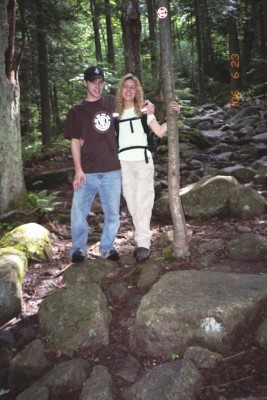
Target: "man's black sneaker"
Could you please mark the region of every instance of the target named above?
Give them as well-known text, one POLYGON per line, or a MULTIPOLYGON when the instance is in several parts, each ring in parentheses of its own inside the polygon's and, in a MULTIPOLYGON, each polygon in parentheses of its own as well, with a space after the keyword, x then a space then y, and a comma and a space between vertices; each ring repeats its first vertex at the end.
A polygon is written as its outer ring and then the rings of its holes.
POLYGON ((76 263, 81 262, 85 260, 85 257, 83 253, 80 249, 78 249, 73 253, 71 261, 74 263, 76 263))
POLYGON ((134 254, 135 257, 137 262, 143 262, 148 259, 151 253, 150 249, 148 249, 143 247, 139 247, 135 249, 134 254))
POLYGON ((119 253, 115 250, 109 250, 111 251, 107 251, 100 257, 105 258, 112 261, 118 261, 119 259, 119 253))

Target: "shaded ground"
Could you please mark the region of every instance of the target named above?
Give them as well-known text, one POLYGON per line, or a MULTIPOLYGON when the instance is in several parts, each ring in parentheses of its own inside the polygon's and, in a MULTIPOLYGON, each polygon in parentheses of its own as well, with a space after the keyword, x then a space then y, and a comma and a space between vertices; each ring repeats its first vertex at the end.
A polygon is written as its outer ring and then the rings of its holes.
MULTIPOLYGON (((20 318, 13 321, 8 325, 14 332, 16 342, 14 347, 18 350, 35 337, 43 338, 38 329, 37 312, 39 305, 48 292, 63 286, 63 271, 70 266, 69 251, 70 244, 69 215, 72 192, 71 184, 64 184, 54 190, 60 191, 60 204, 53 213, 40 213, 37 221, 48 228, 55 253, 52 259, 46 263, 31 262, 27 271, 24 282, 24 301, 23 312, 20 318)), ((249 331, 241 339, 238 346, 230 353, 214 368, 203 370, 204 382, 202 391, 197 400, 217 400, 221 395, 229 399, 243 396, 267 396, 267 351, 256 347, 254 341, 254 331, 249 331)), ((144 293, 136 287, 138 277, 135 266, 127 268, 119 261, 117 271, 103 280, 100 285, 105 292, 111 282, 126 281, 132 293, 131 301, 124 301, 109 298, 112 315, 110 345, 95 352, 89 349, 78 352, 77 356, 83 357, 89 361, 92 367, 96 364, 108 365, 110 373, 114 372, 116 361, 123 356, 131 354, 128 345, 128 336, 127 329, 133 319, 140 300, 144 293)), ((191 239, 190 249, 191 257, 183 261, 165 261, 161 266, 162 274, 172 270, 195 269, 200 259, 197 249, 201 242, 218 237, 229 238, 238 235, 237 226, 240 221, 230 219, 214 220, 204 223, 189 222, 188 226, 191 239)), ((53 170, 71 166, 71 161, 66 154, 62 157, 58 156, 55 160, 40 159, 33 162, 34 166, 26 166, 25 171, 26 181, 43 170, 53 170)), ((122 204, 121 226, 118 237, 118 247, 120 254, 127 254, 133 245, 131 221, 122 204)), ((240 263, 228 260, 225 256, 222 249, 215 254, 230 267, 232 272, 267 274, 267 259, 259 263, 240 263)), ((96 242, 98 242, 101 231, 101 223, 97 223, 96 218, 92 216, 90 220, 90 226, 92 230, 88 244, 89 255, 93 258, 98 256, 96 242)), ((253 232, 267 238, 266 216, 260 219, 253 219, 241 223, 250 227, 253 232)), ((163 248, 159 248, 157 240, 164 225, 153 219, 153 255, 162 253, 163 248)), ((52 349, 48 337, 46 341, 53 362, 60 362, 65 359, 58 350, 52 349)), ((114 374, 113 378, 115 395, 128 384, 114 374)), ((143 372, 161 361, 145 357, 142 362, 143 372)), ((15 398, 7 395, 0 398, 7 400, 15 398)), ((267 318, 267 306, 261 317, 267 318)), ((68 400, 78 398, 68 393, 68 400)))

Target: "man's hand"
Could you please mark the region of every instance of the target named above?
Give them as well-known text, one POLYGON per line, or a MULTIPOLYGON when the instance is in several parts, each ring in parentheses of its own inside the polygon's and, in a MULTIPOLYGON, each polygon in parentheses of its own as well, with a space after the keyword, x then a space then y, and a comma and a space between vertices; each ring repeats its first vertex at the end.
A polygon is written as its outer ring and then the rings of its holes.
POLYGON ((155 107, 153 103, 152 103, 148 100, 146 100, 144 106, 141 111, 145 114, 150 115, 150 114, 154 114, 155 110, 155 107))
POLYGON ((87 180, 86 176, 82 170, 78 171, 75 174, 73 182, 73 187, 74 191, 78 191, 82 186, 82 181, 86 184, 87 184, 87 180))

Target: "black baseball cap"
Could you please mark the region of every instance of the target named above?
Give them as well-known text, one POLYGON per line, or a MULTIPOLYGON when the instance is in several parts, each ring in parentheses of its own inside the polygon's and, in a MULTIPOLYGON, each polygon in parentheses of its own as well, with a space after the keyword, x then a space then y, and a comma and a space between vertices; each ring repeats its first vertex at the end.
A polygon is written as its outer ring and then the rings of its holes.
POLYGON ((93 82, 96 78, 103 78, 104 80, 104 74, 103 70, 99 67, 95 66, 90 66, 92 67, 88 67, 84 72, 84 80, 93 82))

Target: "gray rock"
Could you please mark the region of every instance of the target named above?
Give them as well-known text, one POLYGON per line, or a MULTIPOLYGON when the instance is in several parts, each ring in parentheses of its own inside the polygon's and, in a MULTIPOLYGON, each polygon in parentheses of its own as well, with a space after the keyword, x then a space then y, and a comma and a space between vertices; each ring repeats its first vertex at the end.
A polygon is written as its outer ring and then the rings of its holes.
POLYGON ((263 133, 258 134, 254 136, 253 135, 252 141, 254 142, 258 142, 256 143, 262 142, 267 143, 267 132, 263 132, 263 133))
POLYGON ((258 134, 262 133, 267 131, 267 119, 264 119, 266 120, 261 121, 256 124, 255 133, 258 134))
POLYGON ((49 400, 49 389, 46 387, 35 387, 31 386, 16 397, 16 400, 31 400, 35 399, 42 400, 49 400))
POLYGON ((262 158, 260 159, 259 159, 252 164, 252 168, 257 170, 259 172, 257 173, 263 174, 267 174, 267 160, 263 158, 262 158))
POLYGON ((89 368, 89 364, 86 360, 77 358, 57 364, 51 369, 41 378, 34 383, 31 387, 47 387, 49 390, 50 398, 58 396, 63 396, 67 399, 69 393, 79 392, 88 375, 89 368))
POLYGON ((172 222, 172 218, 170 210, 169 202, 169 198, 167 194, 165 194, 157 200, 154 204, 153 210, 152 212, 153 216, 157 217, 160 221, 162 221, 167 224, 171 224, 172 222))
POLYGON ((187 347, 185 352, 184 355, 184 359, 189 359, 199 368, 208 368, 215 367, 216 363, 221 360, 223 358, 221 354, 212 352, 209 350, 202 347, 196 346, 190 346, 192 347, 187 347))
POLYGON ((150 261, 146 264, 145 264, 141 267, 141 271, 140 276, 137 283, 137 287, 142 290, 144 290, 150 288, 155 282, 158 278, 160 273, 160 269, 158 265, 157 265, 151 261, 150 261))
POLYGON ((250 397, 235 398, 231 400, 267 400, 267 399, 266 395, 265 397, 260 397, 248 396, 250 397))
POLYGON ((219 161, 230 162, 230 159, 233 153, 230 151, 226 151, 228 152, 224 152, 219 154, 215 157, 215 160, 219 161))
POLYGON ((128 382, 133 383, 137 380, 139 373, 141 369, 141 366, 138 360, 134 357, 128 357, 120 359, 116 362, 116 371, 117 369, 116 375, 128 382))
POLYGON ((230 112, 229 112, 225 114, 226 118, 226 121, 229 123, 233 123, 238 121, 246 117, 253 116, 259 116, 259 110, 257 107, 253 106, 249 106, 247 107, 241 108, 240 110, 236 109, 237 113, 233 113, 235 114, 232 116, 230 114, 230 119, 227 115, 232 113, 230 112))
POLYGON ((254 319, 259 317, 261 302, 267 298, 267 276, 262 276, 250 274, 240 274, 204 271, 178 271, 166 273, 142 299, 136 317, 135 323, 130 333, 130 344, 132 351, 151 356, 169 357, 173 353, 183 353, 187 345, 202 345, 207 348, 221 353, 231 348, 237 339, 236 332, 238 327, 243 330, 249 329, 249 325, 254 319))
POLYGON ((256 337, 256 341, 259 345, 265 349, 267 349, 267 320, 264 320, 258 329, 258 331, 256 337))
POLYGON ((123 301, 126 299, 129 292, 127 283, 125 282, 112 282, 112 283, 108 285, 107 290, 106 288, 105 293, 108 293, 108 298, 110 297, 118 300, 123 301))
POLYGON ((266 201, 263 196, 258 193, 255 189, 249 187, 242 186, 233 188, 229 192, 229 208, 231 215, 237 218, 241 219, 245 219, 262 216, 266 213, 266 201))
POLYGON ((262 259, 267 253, 267 245, 265 241, 258 236, 253 233, 245 233, 233 239, 226 243, 225 246, 226 253, 229 258, 240 261, 262 261, 262 259))
POLYGON ((121 396, 122 400, 161 400, 165 399, 172 400, 195 400, 201 384, 201 376, 197 369, 190 360, 180 360, 158 365, 148 372, 141 380, 137 382, 131 387, 129 389, 123 390, 121 396))
POLYGON ((18 250, 13 247, 5 247, 0 249, 0 326, 20 314, 22 307, 22 285, 26 270, 28 265, 28 261, 26 256, 23 252, 18 250))
POLYGON ((218 175, 214 177, 207 177, 203 178, 198 182, 185 187, 180 190, 181 199, 185 215, 192 218, 201 219, 208 219, 219 215, 228 211, 228 201, 230 189, 239 185, 238 181, 234 177, 218 175))
POLYGON ((238 181, 240 183, 248 183, 252 181, 256 173, 253 169, 240 165, 236 165, 234 166, 226 167, 220 171, 220 174, 231 175, 235 177, 238 181))
POLYGON ((202 254, 208 251, 214 251, 219 249, 224 248, 224 240, 219 238, 219 239, 208 240, 200 245, 198 249, 199 253, 202 254))
POLYGON ((196 269, 200 270, 201 269, 205 269, 215 265, 219 263, 219 261, 218 257, 214 254, 207 254, 197 263, 196 268, 196 269))
POLYGON ((195 159, 193 159, 189 161, 188 164, 189 165, 193 168, 202 168, 203 166, 203 162, 199 160, 195 159))
POLYGON ((64 280, 67 286, 76 283, 87 283, 94 282, 98 283, 106 276, 110 273, 114 272, 115 268, 114 262, 108 260, 102 259, 97 259, 95 260, 87 260, 81 263, 74 264, 65 271, 64 276, 64 280))
POLYGON ((205 130, 207 131, 203 131, 203 135, 210 140, 215 143, 221 139, 222 139, 224 135, 225 135, 223 131, 219 130, 205 130))
POLYGON ((41 331, 45 335, 50 335, 52 341, 57 348, 61 349, 64 354, 72 355, 75 350, 89 346, 97 348, 109 344, 109 325, 111 321, 111 313, 106 298, 99 286, 95 283, 77 283, 65 289, 59 289, 53 293, 41 303, 38 314, 41 331))
POLYGON ((199 129, 204 131, 209 130, 213 128, 213 122, 211 121, 206 120, 208 121, 203 121, 198 124, 197 127, 199 129))
POLYGON ((94 367, 92 372, 89 378, 85 381, 83 389, 79 398, 79 400, 113 400, 112 387, 112 378, 106 367, 99 365, 94 367))
POLYGON ((248 125, 252 125, 256 124, 259 120, 259 116, 248 116, 233 122, 231 122, 229 126, 232 130, 236 131, 248 125))
POLYGON ((53 366, 49 361, 46 356, 46 350, 44 345, 38 338, 31 343, 23 350, 14 357, 10 365, 9 380, 11 388, 24 388, 28 386, 35 380, 39 378, 48 370, 53 366))

